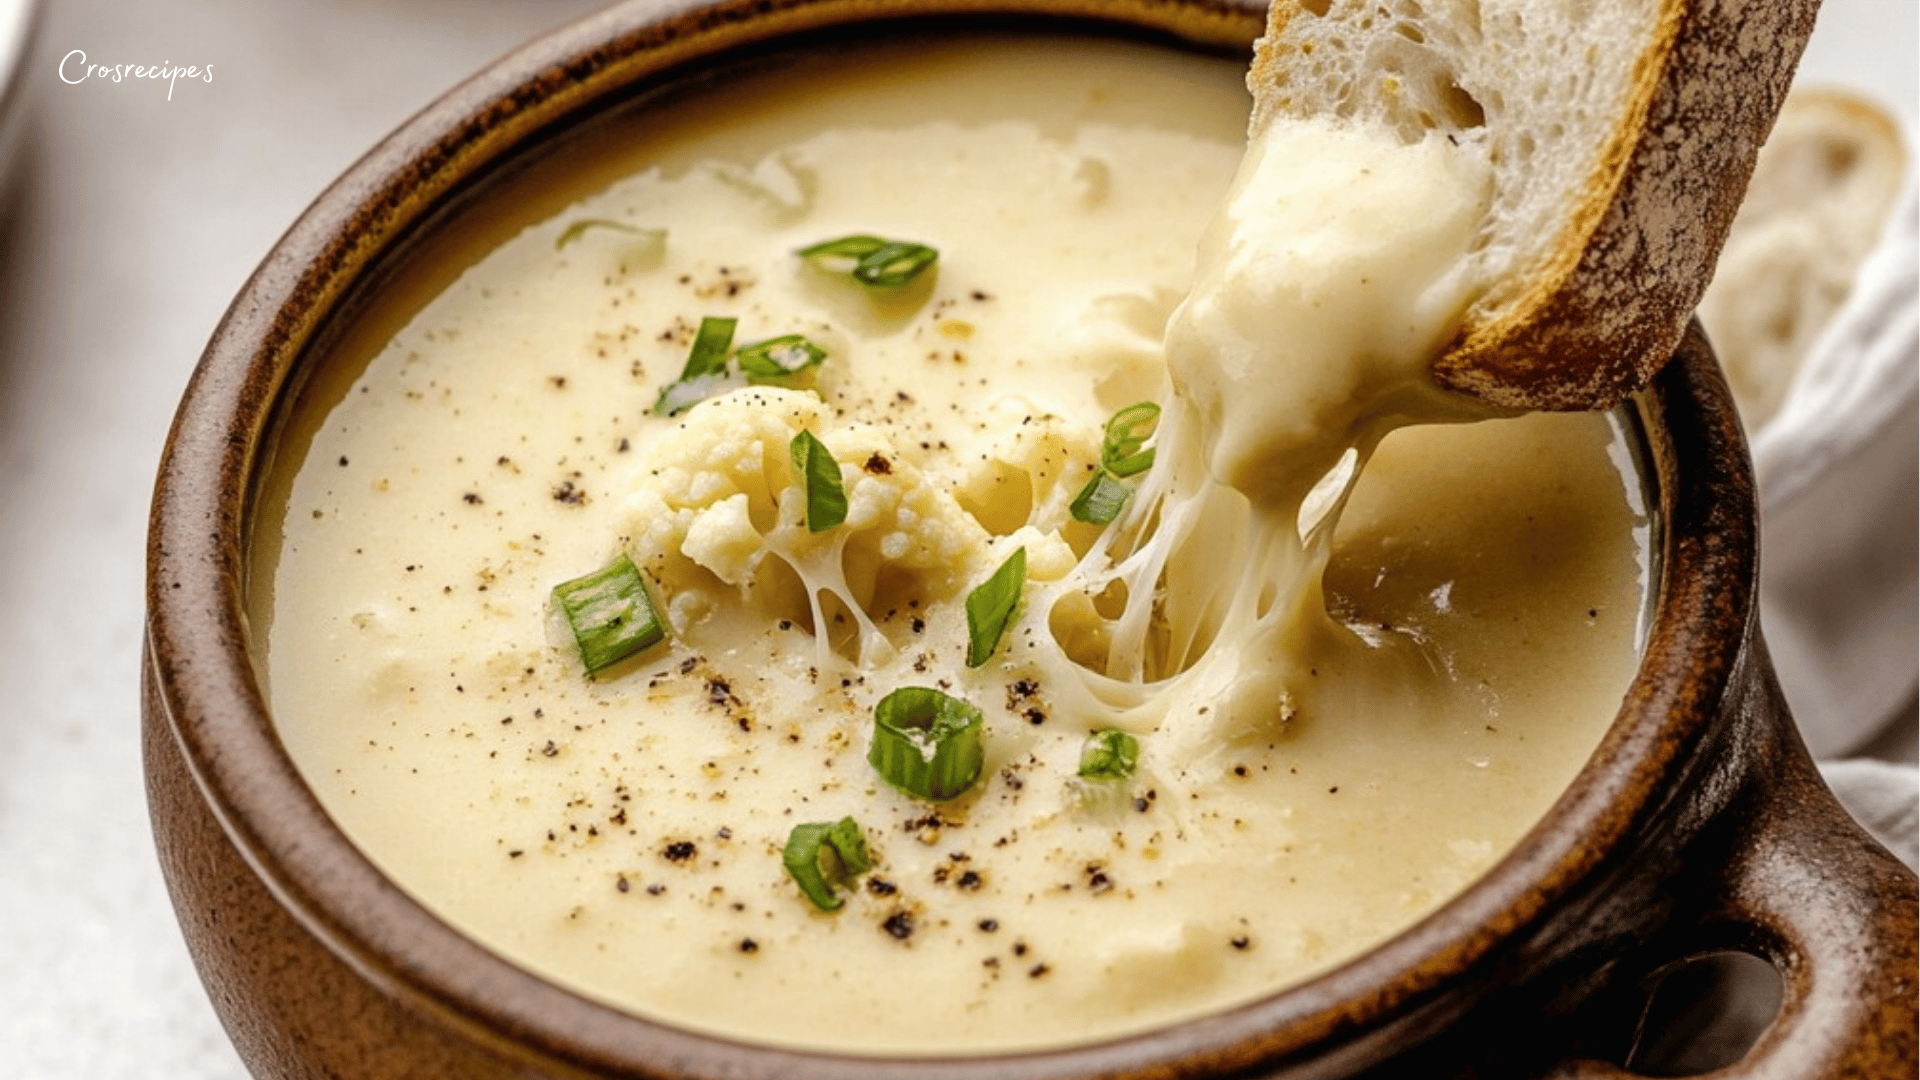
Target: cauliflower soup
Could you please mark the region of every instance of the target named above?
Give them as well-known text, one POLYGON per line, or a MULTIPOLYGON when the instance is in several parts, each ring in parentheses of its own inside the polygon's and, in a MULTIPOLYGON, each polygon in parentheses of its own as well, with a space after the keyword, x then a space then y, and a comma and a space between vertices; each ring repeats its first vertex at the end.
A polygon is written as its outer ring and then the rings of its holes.
MULTIPOLYGON (((859 63, 777 65, 662 109, 567 187, 476 225, 465 253, 404 270, 338 342, 331 375, 310 386, 257 530, 252 616, 274 724, 305 778, 342 829, 403 889, 476 940, 557 983, 645 1017, 761 1043, 877 1053, 984 1053, 1100 1040, 1244 1003, 1328 969, 1404 929, 1492 866, 1545 812, 1598 744, 1635 669, 1649 577, 1649 521, 1625 423, 1604 414, 1535 416, 1369 433, 1365 468, 1338 453, 1268 490, 1261 442, 1195 402, 1282 410, 1258 366, 1206 368, 1211 326, 1189 303, 1197 251, 1247 152, 1243 65, 1134 43, 971 36, 956 42, 867 44, 859 63), (1167 323, 1179 308, 1178 372, 1169 393, 1167 323)), ((1428 197, 1393 185, 1364 198, 1428 197)))

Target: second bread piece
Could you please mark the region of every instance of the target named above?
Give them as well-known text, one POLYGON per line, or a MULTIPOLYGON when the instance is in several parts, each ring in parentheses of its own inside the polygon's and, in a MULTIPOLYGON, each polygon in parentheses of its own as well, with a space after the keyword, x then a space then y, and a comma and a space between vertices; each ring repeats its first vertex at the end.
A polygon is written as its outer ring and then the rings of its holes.
POLYGON ((1872 101, 1837 89, 1805 88, 1791 93, 1757 164, 1748 193, 1733 224, 1713 282, 1700 304, 1700 319, 1710 335, 1748 429, 1757 433, 1778 412, 1802 363, 1851 292, 1860 269, 1879 241, 1901 192, 1907 164, 1899 123, 1872 101))
POLYGON ((1283 117, 1326 117, 1386 129, 1405 142, 1443 136, 1488 158, 1494 180, 1492 199, 1471 257, 1476 294, 1455 340, 1432 364, 1438 383, 1496 407, 1563 410, 1607 407, 1644 385, 1674 349, 1708 281, 1761 146, 1782 101, 1813 21, 1818 0, 1276 0, 1250 75, 1256 129, 1283 117))

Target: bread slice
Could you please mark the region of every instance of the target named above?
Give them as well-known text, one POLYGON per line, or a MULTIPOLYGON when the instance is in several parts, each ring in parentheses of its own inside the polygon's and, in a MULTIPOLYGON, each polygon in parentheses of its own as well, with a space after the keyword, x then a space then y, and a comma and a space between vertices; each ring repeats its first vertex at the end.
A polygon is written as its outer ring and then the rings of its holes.
POLYGON ((1749 431, 1760 428, 1778 411, 1800 366, 1852 290, 1861 266, 1878 244, 1901 190, 1908 157, 1897 122, 1874 102, 1844 90, 1804 87, 1791 92, 1764 148, 1699 310, 1749 431))
POLYGON ((1276 0, 1250 74, 1256 129, 1281 117, 1331 117, 1386 129, 1407 142, 1443 136, 1488 159, 1495 189, 1468 271, 1478 290, 1455 341, 1432 364, 1438 383, 1500 408, 1571 410, 1610 406, 1641 386, 1669 358, 1705 288, 1758 154, 1813 25, 1815 0, 1276 0))

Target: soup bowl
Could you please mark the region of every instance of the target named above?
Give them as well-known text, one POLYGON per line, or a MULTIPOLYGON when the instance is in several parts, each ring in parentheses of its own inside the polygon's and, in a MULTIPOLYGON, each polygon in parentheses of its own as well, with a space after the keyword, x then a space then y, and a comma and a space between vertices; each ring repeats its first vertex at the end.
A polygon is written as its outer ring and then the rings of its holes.
POLYGON ((182 402, 159 472, 149 541, 142 719, 150 804, 162 867, 188 943, 215 1007, 246 1063, 259 1077, 664 1078, 1028 1078, 1415 1075, 1630 1076, 1646 986, 1670 965, 1713 950, 1745 951, 1773 965, 1784 987, 1779 1014, 1729 1076, 1911 1076, 1916 1066, 1916 879, 1854 824, 1823 785, 1783 705, 1756 621, 1757 519, 1751 469, 1735 412, 1706 341, 1696 328, 1651 385, 1626 407, 1657 504, 1656 582, 1640 666, 1597 750, 1543 819, 1484 876, 1403 933, 1326 973, 1237 1008, 1145 1033, 1054 1050, 943 1057, 884 1057, 784 1049, 708 1035, 637 1017, 568 991, 496 956, 429 912, 381 873, 330 819, 276 737, 247 620, 251 531, 291 401, 325 353, 328 338, 407 251, 432 239, 465 199, 564 146, 568 133, 696 87, 712 68, 771 47, 823 48, 860 34, 942 34, 973 27, 1146 38, 1166 47, 1243 56, 1264 22, 1261 7, 1213 0, 727 0, 621 5, 533 43, 449 93, 372 151, 314 204, 266 258, 218 327, 182 402))

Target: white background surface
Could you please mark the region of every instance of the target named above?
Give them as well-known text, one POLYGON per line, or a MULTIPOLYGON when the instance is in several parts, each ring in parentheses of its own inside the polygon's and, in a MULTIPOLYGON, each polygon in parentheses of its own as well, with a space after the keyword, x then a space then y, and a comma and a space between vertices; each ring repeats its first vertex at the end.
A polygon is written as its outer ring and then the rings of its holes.
MULTIPOLYGON (((452 83, 520 40, 596 6, 592 0, 277 0, 50 0, 23 73, 35 115, 0 211, 0 715, 0 1076, 13 1080, 241 1080, 245 1076, 195 980, 164 895, 148 833, 138 751, 137 682, 145 521, 151 480, 172 411, 201 348, 243 279, 302 208, 364 149, 452 83), (56 65, 74 48, 94 63, 212 64, 215 81, 165 83, 60 82, 56 65)), ((1914 0, 1832 0, 1806 67, 1813 76, 1888 85, 1909 122, 1916 112, 1914 0)), ((1910 756, 1911 731, 1893 737, 1894 755, 1910 756)))

